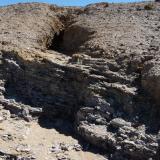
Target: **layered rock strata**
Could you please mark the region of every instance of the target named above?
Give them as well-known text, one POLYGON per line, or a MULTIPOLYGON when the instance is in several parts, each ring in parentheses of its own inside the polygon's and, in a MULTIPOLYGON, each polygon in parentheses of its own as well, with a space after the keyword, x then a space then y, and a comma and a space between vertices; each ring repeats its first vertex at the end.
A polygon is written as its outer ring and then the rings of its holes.
POLYGON ((128 4, 109 4, 111 5, 99 4, 89 5, 83 8, 69 7, 59 7, 52 5, 33 3, 27 3, 8 6, 0 8, 0 20, 1 20, 0 33, 0 103, 13 114, 17 115, 29 120, 31 116, 47 116, 51 118, 66 118, 74 121, 76 133, 80 135, 90 143, 106 151, 110 156, 110 160, 131 159, 141 160, 154 159, 158 154, 158 134, 160 127, 159 119, 160 113, 159 104, 159 93, 160 89, 159 85, 160 21, 159 16, 160 12, 159 8, 160 4, 154 2, 154 9, 149 11, 144 9, 146 3, 128 4))

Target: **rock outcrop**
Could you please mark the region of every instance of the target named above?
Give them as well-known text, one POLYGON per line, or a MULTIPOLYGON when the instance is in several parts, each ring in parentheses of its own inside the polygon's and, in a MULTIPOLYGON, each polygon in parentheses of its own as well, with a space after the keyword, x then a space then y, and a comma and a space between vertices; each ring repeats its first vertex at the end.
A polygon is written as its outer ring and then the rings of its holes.
POLYGON ((105 150, 111 160, 129 159, 136 160, 140 160, 155 159, 158 154, 158 133, 160 129, 160 99, 160 69, 159 65, 160 45, 160 27, 159 10, 160 4, 155 3, 153 10, 143 10, 146 3, 124 4, 111 4, 105 3, 90 5, 83 8, 75 7, 60 7, 52 5, 33 3, 25 3, 0 8, 0 103, 13 114, 22 117, 27 120, 31 120, 31 116, 47 116, 51 118, 59 118, 70 119, 74 124, 76 133, 89 142, 94 145, 105 150))

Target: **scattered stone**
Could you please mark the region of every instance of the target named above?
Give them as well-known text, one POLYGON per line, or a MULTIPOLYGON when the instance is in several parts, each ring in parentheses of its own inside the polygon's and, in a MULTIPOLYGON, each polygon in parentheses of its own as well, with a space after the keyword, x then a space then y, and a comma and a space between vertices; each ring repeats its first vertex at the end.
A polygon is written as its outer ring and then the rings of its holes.
POLYGON ((33 160, 37 158, 35 157, 31 155, 32 156, 25 156, 27 157, 19 156, 18 155, 17 160, 33 160))
POLYGON ((60 143, 61 150, 66 151, 68 151, 72 149, 72 146, 68 144, 62 143, 60 143))
POLYGON ((81 151, 82 150, 82 146, 78 144, 74 144, 74 147, 73 148, 77 151, 81 151))
POLYGON ((5 141, 13 141, 14 139, 14 137, 10 134, 4 134, 6 135, 2 135, 1 138, 5 141))
POLYGON ((22 117, 28 122, 32 121, 32 117, 29 112, 29 109, 28 108, 24 108, 22 112, 22 117))
POLYGON ((68 156, 60 154, 58 155, 56 155, 57 160, 71 160, 68 156))
POLYGON ((8 110, 2 110, 2 112, 0 114, 3 118, 5 120, 9 119, 11 116, 10 111, 8 110))
POLYGON ((57 153, 62 152, 60 145, 61 144, 54 144, 51 149, 51 152, 57 153))
POLYGON ((116 118, 112 120, 111 120, 110 124, 114 127, 118 128, 121 127, 126 126, 131 127, 131 123, 130 122, 126 122, 126 121, 120 118, 116 118))
POLYGON ((51 149, 51 152, 58 153, 69 151, 74 150, 79 151, 83 150, 82 149, 81 145, 77 144, 71 145, 73 144, 58 143, 60 144, 54 144, 51 149))
POLYGON ((29 145, 23 144, 21 144, 17 146, 16 151, 18 152, 22 152, 29 153, 31 151, 31 147, 30 149, 29 145))

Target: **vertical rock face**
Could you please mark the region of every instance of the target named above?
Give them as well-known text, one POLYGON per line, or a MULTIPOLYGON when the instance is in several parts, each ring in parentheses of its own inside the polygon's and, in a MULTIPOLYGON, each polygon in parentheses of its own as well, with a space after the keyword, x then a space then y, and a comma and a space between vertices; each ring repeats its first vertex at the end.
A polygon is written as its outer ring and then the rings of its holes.
POLYGON ((129 159, 143 160, 154 159, 158 154, 158 141, 157 137, 160 127, 159 117, 160 111, 159 90, 160 92, 159 79, 160 70, 159 65, 160 24, 159 17, 160 11, 159 9, 160 5, 156 3, 154 9, 148 11, 144 10, 145 3, 116 5, 103 3, 90 5, 83 8, 69 7, 63 8, 51 5, 35 3, 28 3, 4 7, 0 9, 0 21, 1 19, 0 31, 0 103, 17 115, 24 116, 23 112, 25 108, 29 108, 29 114, 38 114, 42 108, 42 114, 51 118, 59 117, 74 120, 75 129, 77 133, 90 143, 107 151, 110 155, 110 160, 129 159))

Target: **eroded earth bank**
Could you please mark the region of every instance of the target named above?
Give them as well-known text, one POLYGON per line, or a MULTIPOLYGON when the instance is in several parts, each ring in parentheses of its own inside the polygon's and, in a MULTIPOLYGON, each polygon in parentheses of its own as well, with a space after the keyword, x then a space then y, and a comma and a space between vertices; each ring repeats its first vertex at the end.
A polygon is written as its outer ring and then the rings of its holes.
POLYGON ((1 159, 11 159, 28 160, 32 159, 43 160, 109 160, 159 160, 160 104, 160 12, 160 4, 152 1, 152 8, 147 9, 148 2, 144 3, 126 4, 112 4, 102 3, 89 5, 83 8, 77 7, 60 7, 53 5, 34 3, 30 3, 13 5, 0 8, 0 118, 0 153, 1 159))

